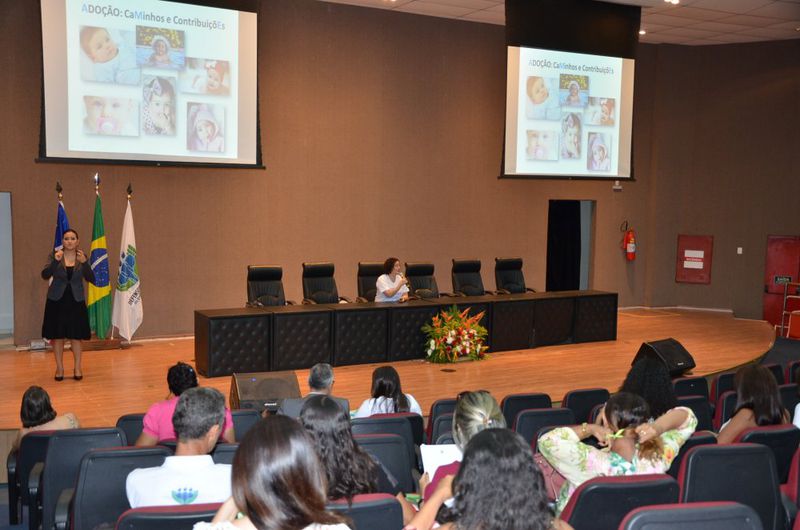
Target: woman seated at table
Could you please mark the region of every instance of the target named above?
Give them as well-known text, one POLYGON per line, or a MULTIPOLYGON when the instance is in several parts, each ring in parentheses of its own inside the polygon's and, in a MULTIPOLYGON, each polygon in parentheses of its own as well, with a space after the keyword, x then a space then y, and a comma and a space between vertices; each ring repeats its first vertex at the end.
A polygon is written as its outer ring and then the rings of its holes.
POLYGON ((66 413, 59 416, 53 408, 48 393, 40 386, 30 386, 23 395, 20 412, 20 418, 23 426, 18 433, 17 437, 13 443, 13 447, 17 448, 23 436, 32 431, 48 431, 80 428, 78 418, 72 413, 66 413))
POLYGON ((408 295, 409 291, 407 278, 402 273, 399 259, 390 256, 384 263, 384 274, 379 277, 376 283, 376 291, 375 302, 402 302, 408 300, 408 295))

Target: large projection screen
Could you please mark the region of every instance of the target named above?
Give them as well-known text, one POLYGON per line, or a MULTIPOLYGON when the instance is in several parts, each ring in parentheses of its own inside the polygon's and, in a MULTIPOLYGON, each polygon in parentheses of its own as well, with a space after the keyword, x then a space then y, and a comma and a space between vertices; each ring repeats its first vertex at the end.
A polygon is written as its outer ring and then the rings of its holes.
POLYGON ((634 60, 630 59, 523 47, 508 46, 507 79, 506 134, 503 175, 511 177, 539 177, 628 179, 632 177, 631 148, 634 75, 634 60))
POLYGON ((216 164, 256 167, 261 166, 257 114, 257 13, 160 0, 108 0, 99 4, 76 0, 41 0, 44 95, 44 122, 40 160, 96 160, 141 163, 216 164))

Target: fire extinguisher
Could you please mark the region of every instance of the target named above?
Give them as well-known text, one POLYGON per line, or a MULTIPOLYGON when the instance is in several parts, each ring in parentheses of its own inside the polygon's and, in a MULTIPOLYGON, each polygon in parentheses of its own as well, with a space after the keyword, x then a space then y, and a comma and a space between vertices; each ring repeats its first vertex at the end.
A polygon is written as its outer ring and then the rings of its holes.
POLYGON ((634 230, 628 226, 628 222, 624 221, 620 228, 624 235, 621 244, 621 246, 625 254, 627 261, 634 261, 636 258, 636 239, 634 230))

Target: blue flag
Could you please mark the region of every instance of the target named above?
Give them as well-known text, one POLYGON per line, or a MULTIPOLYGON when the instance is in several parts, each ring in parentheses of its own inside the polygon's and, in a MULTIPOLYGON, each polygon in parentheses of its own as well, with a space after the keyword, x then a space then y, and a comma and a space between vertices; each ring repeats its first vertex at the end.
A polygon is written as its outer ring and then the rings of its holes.
POLYGON ((64 234, 69 228, 69 223, 62 200, 58 204, 57 217, 54 241, 54 250, 60 250, 63 246, 63 238, 64 234))

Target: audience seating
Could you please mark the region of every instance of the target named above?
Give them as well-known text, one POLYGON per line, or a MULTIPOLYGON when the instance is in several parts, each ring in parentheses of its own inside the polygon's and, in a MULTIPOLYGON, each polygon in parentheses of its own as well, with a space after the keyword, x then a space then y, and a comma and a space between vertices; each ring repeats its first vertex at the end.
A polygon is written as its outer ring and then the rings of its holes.
POLYGON ((789 383, 785 384, 779 385, 779 391, 781 396, 781 400, 784 407, 789 413, 790 419, 794 420, 794 411, 798 403, 800 403, 800 396, 798 393, 798 385, 795 383, 789 383))
POLYGON ((451 444, 449 445, 455 444, 455 441, 452 432, 448 433, 443 433, 436 439, 435 444, 438 445, 444 445, 451 444))
POLYGON ((358 295, 356 302, 366 303, 375 301, 377 288, 376 286, 377 280, 384 272, 384 266, 383 262, 359 262, 357 272, 357 287, 358 295))
POLYGON ((432 438, 432 433, 433 425, 437 417, 442 414, 448 413, 452 414, 456 408, 457 399, 450 398, 448 399, 438 399, 432 403, 429 413, 427 427, 427 435, 428 443, 434 443, 436 440, 432 438))
POLYGON ((786 366, 785 375, 785 382, 798 384, 798 373, 800 370, 800 359, 789 362, 786 366))
POLYGON ((534 289, 526 287, 524 276, 522 271, 523 259, 518 257, 512 258, 505 258, 495 257, 495 275, 497 294, 515 294, 529 292, 536 292, 534 289))
POLYGON ((677 398, 677 405, 690 408, 694 413, 698 421, 697 430, 713 430, 713 416, 711 406, 707 398, 701 395, 689 395, 687 396, 681 396, 677 398))
POLYGON ((250 428, 261 420, 261 416, 259 412, 253 409, 236 409, 231 411, 235 436, 236 440, 241 440, 250 429, 250 428))
POLYGON ((453 417, 453 413, 448 413, 439 415, 434 422, 431 433, 431 439, 434 443, 438 443, 439 438, 446 434, 452 434, 453 417))
POLYGON ((322 263, 303 263, 302 281, 304 297, 303 304, 335 304, 341 301, 350 302, 347 298, 339 296, 338 291, 334 277, 334 265, 331 261, 322 263))
POLYGON ((421 299, 438 298, 440 294, 434 274, 434 267, 433 263, 423 263, 405 262, 405 273, 410 285, 410 296, 421 299))
POLYGON ((353 435, 366 434, 366 435, 377 434, 393 434, 401 437, 406 445, 410 463, 416 467, 417 463, 417 458, 412 430, 410 422, 405 417, 383 417, 357 418, 351 421, 353 435))
POLYGON ((550 396, 544 393, 525 393, 523 394, 513 394, 505 396, 502 400, 500 406, 506 421, 507 426, 512 427, 519 412, 528 409, 543 409, 552 407, 552 402, 550 396))
POLYGON ((247 306, 255 307, 270 306, 282 306, 287 304, 295 304, 291 301, 286 302, 282 280, 282 267, 278 266, 263 266, 249 265, 247 269, 247 306))
POLYGON ((682 460, 691 448, 702 445, 713 445, 717 444, 717 439, 715 434, 707 430, 698 430, 689 437, 673 460, 670 467, 667 472, 671 476, 677 479, 679 475, 682 460))
POLYGON ((351 505, 346 498, 329 502, 327 508, 332 511, 340 513, 352 521, 350 528, 354 530, 372 530, 376 529, 387 530, 401 530, 403 526, 403 517, 401 505, 393 495, 379 493, 357 495, 353 497, 351 505))
POLYGON ((21 523, 25 505, 29 507, 35 503, 35 499, 38 492, 38 481, 29 487, 29 477, 32 469, 36 464, 44 461, 50 437, 54 431, 33 431, 28 433, 23 437, 17 450, 10 452, 7 458, 7 466, 9 509, 9 524, 13 525, 21 523), (30 499, 34 499, 33 504, 30 499))
POLYGON ((710 401, 714 404, 718 403, 719 397, 724 393, 730 391, 735 391, 734 382, 735 373, 730 372, 717 375, 712 381, 710 395, 710 401))
POLYGON ((55 528, 74 528, 78 530, 86 529, 109 528, 115 524, 120 515, 130 508, 126 492, 126 480, 129 473, 135 469, 160 466, 170 454, 166 448, 160 447, 137 448, 133 447, 119 447, 115 448, 91 450, 85 454, 81 460, 73 495, 66 494, 59 498, 55 513, 55 528))
POLYGON ((127 442, 124 432, 117 428, 96 428, 94 429, 77 429, 56 431, 51 434, 44 462, 36 465, 31 471, 29 481, 39 483, 38 492, 35 500, 31 497, 29 528, 35 530, 41 525, 42 529, 49 530, 54 527, 56 503, 64 490, 74 488, 82 457, 91 449, 126 446, 127 442))
POLYGON ((412 473, 412 470, 415 466, 409 455, 406 441, 401 436, 394 434, 355 434, 354 438, 360 446, 382 464, 385 469, 397 480, 399 489, 404 492, 414 492, 418 488, 412 473))
POLYGON ((410 412, 403 412, 401 413, 375 414, 369 417, 374 418, 405 418, 410 424, 412 434, 413 444, 418 446, 424 443, 425 439, 424 418, 418 414, 410 412))
POLYGON ((748 505, 758 513, 765 530, 782 530, 787 523, 779 489, 779 480, 772 451, 767 447, 756 444, 727 444, 725 445, 706 445, 690 449, 684 457, 679 474, 679 481, 681 488, 681 502, 733 501, 748 505))
POLYGON ((217 443, 211 454, 215 464, 232 464, 235 454, 239 447, 239 443, 217 443))
POLYGON ((784 384, 786 382, 792 382, 790 381, 785 381, 784 378, 785 371, 782 365, 775 363, 768 363, 761 365, 765 368, 769 369, 775 377, 776 381, 778 385, 784 384))
POLYGON ((565 408, 550 408, 548 409, 530 409, 521 411, 517 416, 513 424, 513 430, 522 436, 531 446, 536 439, 540 431, 543 427, 554 426, 567 426, 577 424, 573 411, 565 408))
POLYGON ((609 390, 601 388, 592 388, 588 389, 580 389, 567 392, 564 396, 561 402, 561 407, 568 408, 573 411, 575 418, 575 422, 579 424, 588 421, 590 412, 596 405, 606 403, 610 397, 609 390))
POLYGON ((780 486, 781 491, 792 504, 793 504, 796 509, 800 503, 800 449, 797 449, 794 454, 790 466, 790 470, 788 480, 780 486))
POLYGON ((665 474, 595 477, 580 485, 570 498, 559 517, 577 530, 616 530, 629 512, 636 508, 650 505, 676 503, 679 497, 679 487, 675 479, 665 474))
POLYGON ((116 530, 192 530, 195 523, 202 522, 210 522, 220 507, 222 503, 204 504, 178 506, 144 507, 126 510, 117 521, 116 530))
POLYGON ((743 431, 733 440, 737 443, 751 443, 764 445, 771 449, 774 457, 780 485, 788 480, 792 458, 800 445, 800 429, 790 424, 788 425, 776 425, 750 428, 743 431))
POLYGON ((462 260, 452 259, 452 285, 455 296, 479 296, 492 293, 485 290, 483 282, 480 274, 481 264, 480 260, 462 260))
POLYGON ((630 512, 620 525, 619 530, 672 530, 677 528, 684 530, 762 530, 763 527, 757 513, 750 507, 740 503, 732 502, 702 502, 700 503, 655 505, 637 508, 630 512))
POLYGON ((683 377, 673 380, 673 388, 676 397, 691 396, 699 395, 704 397, 708 402, 709 398, 709 391, 708 382, 705 377, 698 376, 696 377, 683 377))
POLYGON ((125 433, 128 444, 132 446, 136 443, 143 430, 143 419, 146 413, 131 413, 119 417, 116 423, 116 427, 120 429, 125 433))
POLYGON ((719 431, 724 424, 733 416, 733 412, 735 408, 737 400, 737 394, 733 391, 726 391, 718 398, 714 412, 713 424, 714 430, 719 431))

